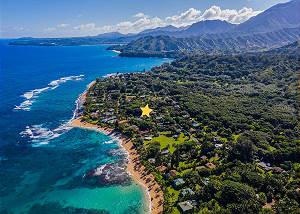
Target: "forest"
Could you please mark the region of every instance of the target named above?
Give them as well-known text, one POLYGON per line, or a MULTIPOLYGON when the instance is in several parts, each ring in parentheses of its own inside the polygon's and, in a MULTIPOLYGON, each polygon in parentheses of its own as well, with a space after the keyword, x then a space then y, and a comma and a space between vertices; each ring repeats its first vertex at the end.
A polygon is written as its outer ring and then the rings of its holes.
POLYGON ((164 64, 149 71, 115 75, 107 78, 98 78, 93 86, 88 91, 82 119, 87 122, 113 128, 130 138, 139 152, 143 163, 161 185, 164 192, 164 213, 300 213, 300 187, 299 90, 299 46, 297 42, 285 47, 266 52, 231 55, 223 55, 186 54, 168 64, 164 64), (147 104, 153 109, 149 117, 141 117, 141 108, 147 104))

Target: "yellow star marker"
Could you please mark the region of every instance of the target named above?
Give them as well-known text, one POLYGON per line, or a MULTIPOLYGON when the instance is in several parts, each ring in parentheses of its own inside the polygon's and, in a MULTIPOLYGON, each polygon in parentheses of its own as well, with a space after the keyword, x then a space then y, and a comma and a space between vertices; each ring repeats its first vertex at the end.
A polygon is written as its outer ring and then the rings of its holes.
POLYGON ((144 107, 139 108, 142 110, 142 115, 140 116, 146 116, 150 117, 150 112, 151 114, 152 110, 153 109, 149 108, 148 104, 144 107))

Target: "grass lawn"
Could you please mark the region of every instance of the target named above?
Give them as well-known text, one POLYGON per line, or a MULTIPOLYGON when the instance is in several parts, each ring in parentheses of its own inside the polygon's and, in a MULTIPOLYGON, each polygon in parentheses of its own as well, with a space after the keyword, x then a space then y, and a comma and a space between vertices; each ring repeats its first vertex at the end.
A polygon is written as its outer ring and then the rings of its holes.
POLYGON ((152 142, 159 142, 160 144, 160 148, 161 150, 167 148, 169 145, 169 150, 172 154, 175 150, 175 145, 180 144, 178 143, 183 143, 187 138, 182 132, 177 139, 175 139, 172 137, 168 137, 164 134, 166 133, 159 133, 161 134, 157 137, 154 137, 153 139, 149 141, 145 141, 145 145, 147 145, 152 142))
POLYGON ((233 134, 232 137, 233 141, 236 142, 237 142, 237 141, 240 136, 240 134, 233 134))

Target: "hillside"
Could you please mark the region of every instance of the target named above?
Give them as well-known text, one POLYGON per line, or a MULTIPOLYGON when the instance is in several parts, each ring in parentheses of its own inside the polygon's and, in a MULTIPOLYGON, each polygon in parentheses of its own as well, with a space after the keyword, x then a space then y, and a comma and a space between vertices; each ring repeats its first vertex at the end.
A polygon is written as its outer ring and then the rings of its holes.
POLYGON ((226 21, 216 20, 208 20, 204 21, 201 21, 193 24, 186 29, 184 30, 178 31, 174 33, 173 32, 173 36, 180 37, 194 37, 207 34, 218 34, 225 33, 233 29, 234 29, 235 25, 227 22, 226 21))
POLYGON ((260 32, 271 32, 276 31, 280 29, 287 28, 295 28, 300 27, 300 0, 293 0, 286 3, 278 4, 257 15, 257 16, 251 18, 247 21, 237 26, 233 31, 237 32, 251 33, 249 34, 260 32))
POLYGON ((74 45, 119 44, 108 49, 113 49, 122 50, 121 56, 147 56, 170 57, 177 57, 182 55, 182 52, 193 52, 214 54, 215 53, 233 53, 261 51, 278 47, 297 41, 300 36, 300 0, 294 0, 289 2, 276 5, 272 7, 243 23, 238 25, 231 24, 225 21, 217 20, 208 20, 198 22, 184 28, 178 28, 170 25, 168 26, 145 30, 136 34, 123 34, 116 32, 101 34, 97 36, 70 38, 49 38, 43 39, 25 38, 12 41, 10 45, 39 45, 43 46, 74 45))
POLYGON ((165 37, 160 36, 140 38, 130 43, 122 48, 123 54, 127 56, 140 54, 143 55, 158 55, 158 52, 172 52, 185 51, 195 51, 203 53, 231 53, 255 51, 260 51, 282 46, 296 41, 300 38, 300 0, 294 0, 289 2, 281 4, 278 4, 272 7, 243 23, 239 25, 233 25, 226 22, 218 20, 212 21, 204 21, 193 24, 188 28, 182 31, 177 31, 173 33, 173 36, 165 37))
POLYGON ((97 79, 95 85, 89 89, 83 116, 84 121, 104 127, 114 128, 132 140, 141 157, 141 162, 155 177, 162 187, 165 199, 164 208, 165 213, 176 213, 185 206, 193 213, 229 213, 299 213, 299 179, 300 167, 298 82, 299 62, 299 52, 295 56, 295 50, 299 49, 298 43, 292 44, 272 51, 231 56, 231 55, 210 56, 206 55, 190 55, 153 69, 149 72, 125 74, 97 79), (140 108, 148 104, 153 110, 149 117, 142 117, 140 108))
POLYGON ((285 29, 274 32, 256 34, 252 35, 243 35, 237 36, 225 34, 226 35, 212 35, 200 37, 186 38, 178 38, 166 36, 155 36, 157 37, 149 36, 135 40, 126 45, 117 47, 115 47, 122 51, 122 56, 129 56, 133 54, 142 55, 153 55, 161 53, 162 54, 178 52, 194 51, 198 52, 211 54, 216 53, 233 53, 257 51, 279 47, 295 41, 299 38, 300 32, 300 28, 295 28, 291 29, 285 29))

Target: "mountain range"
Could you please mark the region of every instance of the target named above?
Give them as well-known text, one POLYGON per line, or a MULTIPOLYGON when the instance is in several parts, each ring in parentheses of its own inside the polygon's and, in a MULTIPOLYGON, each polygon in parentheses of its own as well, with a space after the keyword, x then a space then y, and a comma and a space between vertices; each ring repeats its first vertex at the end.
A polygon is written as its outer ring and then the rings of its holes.
POLYGON ((107 33, 88 37, 58 38, 37 39, 31 38, 21 38, 10 43, 13 45, 76 45, 115 44, 119 45, 110 47, 110 49, 116 49, 122 51, 124 55, 156 55, 162 52, 164 56, 168 53, 189 51, 218 52, 257 51, 282 46, 295 41, 299 39, 300 33, 300 0, 293 0, 289 2, 278 4, 253 17, 241 24, 237 25, 220 20, 207 20, 198 22, 186 27, 177 28, 177 27, 170 25, 153 29, 148 29, 136 34, 122 34, 118 32, 107 33))

